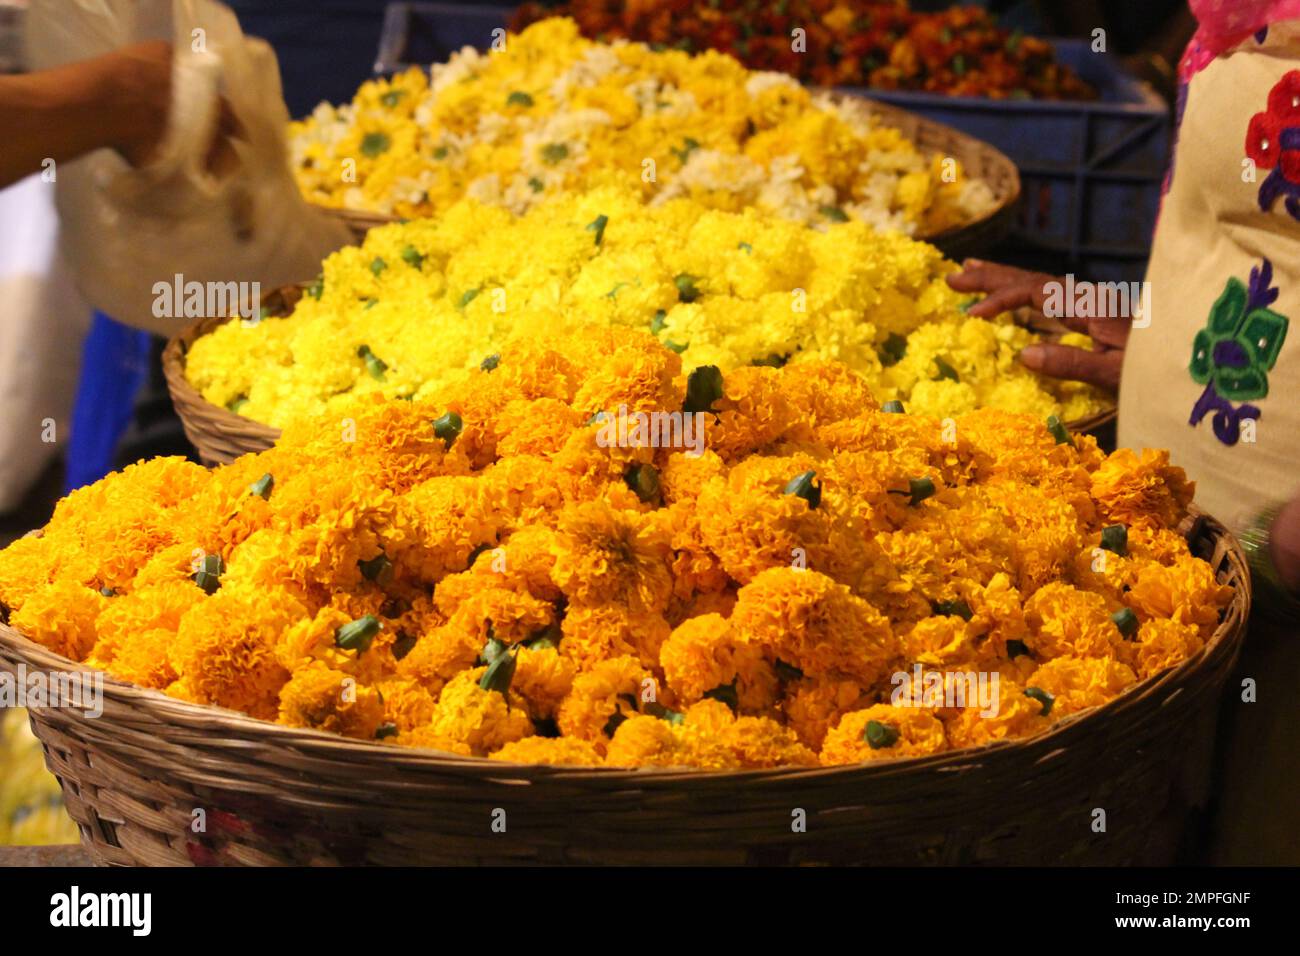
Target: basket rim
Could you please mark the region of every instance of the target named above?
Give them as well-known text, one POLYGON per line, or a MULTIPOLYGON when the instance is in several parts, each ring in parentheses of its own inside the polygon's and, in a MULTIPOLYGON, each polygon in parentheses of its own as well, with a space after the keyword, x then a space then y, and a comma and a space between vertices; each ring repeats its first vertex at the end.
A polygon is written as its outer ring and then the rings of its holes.
MULTIPOLYGON (((21 664, 51 672, 91 675, 103 683, 103 696, 144 712, 164 725, 208 732, 227 732, 263 746, 276 746, 323 758, 346 752, 360 758, 384 756, 386 764, 407 769, 430 767, 468 771, 484 777, 525 779, 529 782, 599 775, 603 780, 638 785, 689 780, 711 784, 785 782, 798 779, 848 775, 875 776, 917 771, 942 770, 980 762, 996 754, 1044 752, 1042 760, 1051 755, 1057 738, 1075 733, 1082 723, 1095 728, 1167 689, 1173 691, 1160 706, 1181 692, 1186 681, 1214 656, 1231 652, 1244 635, 1252 600, 1249 570, 1239 541, 1220 522, 1192 506, 1180 530, 1186 538, 1207 537, 1225 546, 1222 558, 1237 571, 1238 583, 1215 631, 1198 652, 1177 665, 1137 682, 1106 703, 1069 714, 1038 734, 926 755, 838 765, 796 766, 718 770, 676 767, 646 767, 570 766, 511 762, 485 757, 465 756, 425 747, 407 747, 348 737, 322 730, 286 726, 219 706, 194 703, 171 697, 158 690, 143 688, 54 653, 0 619, 0 651, 9 651, 21 664)), ((0 653, 0 672, 13 670, 5 654, 0 653)))
MULTIPOLYGON (((981 175, 971 177, 987 183, 994 195, 994 204, 978 215, 935 232, 915 231, 909 238, 935 245, 978 231, 1011 212, 1020 199, 1022 183, 1017 164, 994 145, 939 121, 867 95, 836 88, 817 87, 808 89, 814 96, 823 95, 833 102, 851 102, 860 104, 888 125, 924 127, 934 136, 953 145, 952 155, 959 160, 978 155, 984 164, 997 168, 996 180, 981 175)), ((353 227, 364 229, 390 224, 402 220, 398 215, 340 205, 334 206, 308 199, 311 206, 340 218, 353 227)), ((928 155, 933 150, 916 147, 928 155)))
POLYGON ((1000 181, 1006 185, 1004 193, 997 189, 998 184, 983 176, 975 177, 987 183, 995 195, 996 203, 982 214, 967 221, 953 225, 934 233, 914 233, 911 238, 935 245, 981 227, 1007 213, 1019 202, 1023 187, 1018 167, 1014 161, 994 145, 943 122, 870 96, 834 88, 824 88, 824 92, 834 101, 848 100, 862 102, 888 125, 893 117, 903 117, 903 121, 893 120, 895 126, 911 124, 927 128, 933 133, 958 147, 952 151, 955 158, 971 155, 979 155, 985 163, 998 167, 1000 181))
MULTIPOLYGON (((168 340, 162 354, 162 365, 164 376, 174 403, 184 419, 189 408, 199 408, 221 431, 244 434, 274 444, 282 434, 282 429, 244 416, 208 401, 189 381, 185 373, 185 361, 189 346, 196 340, 236 317, 209 317, 199 320, 168 340)), ((1118 401, 1108 394, 1113 403, 1085 418, 1066 421, 1065 426, 1072 432, 1093 432, 1116 421, 1118 416, 1118 401)), ((305 288, 309 283, 304 282, 278 288, 271 295, 283 294, 286 290, 305 288)), ((1054 334, 1048 331, 1029 328, 1037 334, 1054 334)))

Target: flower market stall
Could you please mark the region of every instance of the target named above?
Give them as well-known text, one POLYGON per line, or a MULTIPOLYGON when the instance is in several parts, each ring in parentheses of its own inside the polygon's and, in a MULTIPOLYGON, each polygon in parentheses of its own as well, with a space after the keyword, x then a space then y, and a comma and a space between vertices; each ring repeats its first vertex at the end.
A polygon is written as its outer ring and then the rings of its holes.
MULTIPOLYGON (((992 263, 1050 220, 1050 188, 1003 146, 945 121, 975 115, 1103 123, 1118 115, 1163 145, 1167 119, 1114 99, 1102 72, 1074 67, 1063 45, 1005 26, 983 9, 914 10, 905 2, 528 3, 513 11, 393 4, 376 68, 351 97, 274 127, 263 150, 223 97, 240 69, 206 75, 223 50, 187 50, 190 5, 176 3, 176 81, 210 93, 210 127, 231 137, 233 159, 203 149, 136 189, 164 190, 202 161, 202 186, 168 214, 204 206, 238 164, 274 168, 283 206, 259 206, 255 188, 224 195, 239 261, 214 308, 211 283, 162 274, 154 314, 119 318, 168 333, 160 368, 188 443, 183 454, 149 454, 63 496, 0 547, 0 674, 95 689, 95 708, 33 702, 29 723, 75 833, 96 865, 1149 865, 1194 859, 1198 815, 1213 803, 1217 711, 1236 679, 1258 581, 1285 591, 1288 571, 1233 519, 1197 505, 1197 457, 1116 439, 1117 390, 1129 340, 1151 323, 1146 289, 1123 316, 1060 308, 1046 295, 1056 277, 992 263), (245 240, 266 242, 266 208, 295 209, 294 247, 328 249, 292 280, 249 264, 245 240), (419 18, 468 41, 419 59, 419 18), (960 104, 940 120, 874 93, 960 104)), ((63 818, 15 713, 1 723, 0 760, 23 768, 22 793, 0 784, 0 837, 63 818)), ((1271 265, 1252 274, 1249 303, 1214 303, 1210 327, 1250 351, 1247 322, 1276 361, 1287 323, 1271 265)), ((1063 274, 1093 256, 1123 260, 1131 246, 1090 244, 1081 213, 1068 247, 1043 245, 1063 274)), ((1119 179, 1071 167, 1072 203, 1119 179)), ((1157 197, 1139 169, 1130 210, 1157 197)))

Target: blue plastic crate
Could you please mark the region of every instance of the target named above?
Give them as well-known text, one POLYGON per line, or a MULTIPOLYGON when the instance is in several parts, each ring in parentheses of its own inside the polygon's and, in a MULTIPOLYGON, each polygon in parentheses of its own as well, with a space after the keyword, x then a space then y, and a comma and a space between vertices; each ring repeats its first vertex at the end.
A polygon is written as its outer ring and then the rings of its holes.
MULTIPOLYGON (((844 87, 844 92, 873 97, 959 129, 1000 149, 1019 166, 1024 194, 1011 241, 992 253, 1000 258, 1056 272, 1070 271, 1094 280, 1131 281, 1143 278, 1170 146, 1171 129, 1167 106, 1153 91, 1126 73, 1113 55, 1092 53, 1087 40, 1055 40, 1058 58, 1098 90, 1100 99, 1086 102, 989 99, 844 87)), ((513 7, 400 2, 388 4, 376 70, 381 73, 440 62, 466 45, 486 50, 495 30, 506 26, 513 7)))
POLYGON ((992 100, 921 93, 855 89, 848 92, 870 96, 957 128, 1000 149, 1016 163, 1021 173, 1023 196, 1012 245, 1021 256, 1041 267, 1073 272, 1099 280, 1141 280, 1155 224, 1170 146, 1171 126, 1167 105, 1149 87, 1127 74, 1113 55, 1092 53, 1087 40, 1053 40, 1058 58, 1099 91, 1097 101, 992 100))
POLYGON ((514 8, 509 6, 392 2, 387 5, 375 69, 376 73, 390 73, 417 66, 427 69, 431 64, 445 61, 453 53, 468 45, 484 51, 491 45, 494 30, 506 27, 514 8))

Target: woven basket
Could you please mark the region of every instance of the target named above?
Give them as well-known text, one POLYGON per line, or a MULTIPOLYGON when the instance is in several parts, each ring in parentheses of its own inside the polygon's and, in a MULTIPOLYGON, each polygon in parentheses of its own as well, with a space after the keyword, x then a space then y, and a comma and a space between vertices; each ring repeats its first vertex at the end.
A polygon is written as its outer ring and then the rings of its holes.
MULTIPOLYGON (((897 128, 925 154, 935 154, 956 159, 967 177, 987 183, 995 199, 992 207, 973 220, 934 233, 918 232, 915 237, 935 245, 949 257, 957 260, 989 250, 1008 234, 1013 224, 1021 189, 1019 174, 1014 162, 993 146, 948 126, 888 104, 839 92, 830 92, 830 99, 852 100, 863 105, 885 125, 897 128)), ((397 216, 353 209, 317 206, 342 220, 352 231, 359 243, 370 228, 397 221, 397 216)))
MULTIPOLYGON (((640 864, 911 864, 924 863, 1069 864, 1169 863, 1201 784, 1188 784, 1189 767, 1210 752, 1214 709, 1240 647, 1250 606, 1249 576, 1240 547, 1216 521, 1197 516, 1184 529, 1192 546, 1236 592, 1210 642, 1185 663, 1147 680, 1101 708, 1073 715, 1037 737, 926 757, 831 768, 719 772, 658 769, 627 770, 520 765, 352 740, 321 732, 287 728, 221 709, 190 704, 105 677, 102 715, 97 719, 70 707, 32 710, 32 723, 90 855, 102 864, 503 864, 530 863, 640 864), (1106 810, 1106 833, 1093 832, 1096 808, 1106 810), (192 830, 197 810, 204 810, 206 832, 192 830), (806 816, 806 832, 793 832, 799 810, 806 816)), ((0 670, 77 671, 78 666, 0 624, 0 670)))

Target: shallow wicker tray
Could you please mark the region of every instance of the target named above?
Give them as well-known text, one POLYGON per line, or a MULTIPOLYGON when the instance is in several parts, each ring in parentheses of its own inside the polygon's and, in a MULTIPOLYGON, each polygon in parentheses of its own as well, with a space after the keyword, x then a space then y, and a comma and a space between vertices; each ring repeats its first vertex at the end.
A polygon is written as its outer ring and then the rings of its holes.
MULTIPOLYGON (((989 250, 1008 234, 1013 224, 1021 190, 1019 172, 1013 161, 993 146, 944 124, 882 102, 839 92, 830 92, 832 99, 853 99, 864 104, 884 124, 898 129, 925 154, 935 154, 956 158, 966 176, 987 183, 994 197, 994 205, 977 218, 935 233, 918 232, 915 238, 934 244, 951 258, 960 259, 989 250)), ((317 206, 342 220, 360 242, 370 228, 397 221, 398 217, 387 214, 335 207, 317 206)))
MULTIPOLYGON (((35 709, 30 719, 88 852, 100 864, 795 864, 1118 864, 1170 862, 1204 782, 1193 770, 1210 751, 1217 700, 1237 656, 1250 608, 1249 574, 1240 547, 1216 521, 1197 515, 1184 528, 1194 549, 1236 593, 1211 641, 1191 659, 1136 686, 1101 708, 1072 715, 1037 737, 924 757, 837 767, 714 772, 665 769, 628 770, 521 765, 352 740, 322 732, 289 728, 222 709, 191 704, 105 676, 102 715, 97 719, 71 708, 35 709), (1106 833, 1092 831, 1096 808, 1106 811, 1106 833), (205 810, 206 833, 192 830, 196 809, 205 810), (806 833, 791 829, 796 810, 806 813, 806 833), (504 810, 506 833, 491 828, 504 810)), ((0 670, 82 671, 81 667, 0 624, 0 670)))
MULTIPOLYGON (((263 451, 273 446, 280 436, 280 429, 248 419, 228 409, 211 404, 187 381, 185 374, 185 356, 195 340, 231 319, 223 317, 202 319, 167 343, 162 356, 163 371, 173 401, 187 436, 206 465, 226 464, 243 454, 263 451)), ((1085 418, 1065 424, 1072 432, 1093 434, 1104 449, 1113 450, 1117 409, 1111 408, 1085 418)), ((302 295, 302 285, 278 289, 262 300, 268 316, 286 315, 302 295)))

